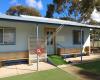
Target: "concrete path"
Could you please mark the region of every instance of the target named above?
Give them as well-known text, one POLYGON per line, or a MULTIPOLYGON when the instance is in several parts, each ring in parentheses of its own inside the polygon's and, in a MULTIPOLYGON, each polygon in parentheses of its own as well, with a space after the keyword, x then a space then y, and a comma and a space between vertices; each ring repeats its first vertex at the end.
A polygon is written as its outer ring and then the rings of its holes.
POLYGON ((81 80, 100 80, 100 75, 97 75, 93 73, 87 72, 83 70, 80 68, 76 67, 72 65, 65 65, 61 66, 58 66, 59 68, 77 77, 81 80))
MULTIPOLYGON (((82 58, 84 62, 96 60, 94 59, 100 59, 100 54, 92 54, 89 56, 83 56, 82 58)), ((81 57, 76 57, 74 58, 67 58, 65 59, 68 63, 68 61, 76 62, 80 62, 81 61, 81 57)))
MULTIPOLYGON (((35 62, 33 65, 23 64, 15 65, 9 66, 5 66, 1 68, 0 69, 0 78, 12 76, 17 75, 28 73, 36 72, 37 70, 37 65, 35 62)), ((39 62, 39 71, 47 70, 55 68, 54 66, 44 62, 39 62)))

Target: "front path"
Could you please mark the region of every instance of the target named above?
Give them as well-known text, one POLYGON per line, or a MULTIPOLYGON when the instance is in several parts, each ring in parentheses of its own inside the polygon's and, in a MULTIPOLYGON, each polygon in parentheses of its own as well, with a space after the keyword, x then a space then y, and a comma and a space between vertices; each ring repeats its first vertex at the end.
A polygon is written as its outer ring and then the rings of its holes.
MULTIPOLYGON (((37 71, 37 64, 35 63, 33 63, 33 65, 24 64, 14 65, 8 66, 4 66, 0 68, 0 78, 12 76, 23 74, 35 72, 37 71)), ((52 65, 44 62, 39 62, 39 71, 42 71, 51 69, 56 68, 52 65)))
MULTIPOLYGON (((100 59, 100 53, 96 54, 90 54, 90 56, 84 56, 82 57, 83 61, 84 62, 88 62, 96 60, 96 59, 100 59)), ((65 59, 68 63, 68 61, 76 62, 80 62, 81 61, 81 57, 75 57, 73 58, 67 58, 65 59)))

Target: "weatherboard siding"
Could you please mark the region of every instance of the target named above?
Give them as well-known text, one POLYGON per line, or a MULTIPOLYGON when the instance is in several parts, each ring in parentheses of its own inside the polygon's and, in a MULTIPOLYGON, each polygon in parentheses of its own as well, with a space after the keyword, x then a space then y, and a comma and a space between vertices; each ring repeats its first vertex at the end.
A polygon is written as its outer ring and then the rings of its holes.
POLYGON ((14 45, 0 45, 0 52, 9 52, 22 51, 27 51, 28 49, 28 35, 34 32, 33 29, 34 31, 34 26, 36 25, 32 24, 29 24, 17 22, 4 21, 0 21, 0 27, 15 27, 16 29, 16 44, 14 45))
MULTIPOLYGON (((0 27, 16 27, 16 45, 0 45, 0 52, 10 52, 23 51, 27 51, 28 49, 28 36, 31 34, 35 36, 36 38, 36 23, 30 23, 26 22, 28 23, 23 22, 19 22, 7 21, 1 21, 0 19, 0 27)), ((77 30, 81 29, 79 27, 65 26, 57 33, 56 38, 56 48, 58 48, 62 46, 63 47, 70 48, 80 48, 80 45, 74 45, 73 42, 73 30, 77 30), (61 46, 57 45, 60 44, 61 46)), ((40 24, 38 25, 39 27, 39 37, 41 37, 45 38, 45 34, 44 29, 46 27, 50 27, 52 28, 57 27, 55 28, 59 27, 58 25, 48 24, 40 24)), ((91 41, 86 39, 89 37, 89 30, 88 28, 84 28, 84 42, 86 43, 90 43, 88 42, 91 41)), ((82 46, 88 46, 91 44, 85 44, 82 46)))
MULTIPOLYGON (((78 27, 72 27, 64 26, 66 27, 62 28, 62 30, 58 32, 57 37, 56 35, 56 40, 57 46, 58 48, 62 47, 69 48, 78 48, 82 47, 78 44, 73 44, 73 30, 80 30, 80 28, 78 27)), ((91 31, 87 28, 83 28, 84 34, 84 42, 83 47, 88 46, 91 44, 87 44, 85 43, 90 43, 90 39, 87 40, 88 37, 89 39, 89 31, 91 31)))

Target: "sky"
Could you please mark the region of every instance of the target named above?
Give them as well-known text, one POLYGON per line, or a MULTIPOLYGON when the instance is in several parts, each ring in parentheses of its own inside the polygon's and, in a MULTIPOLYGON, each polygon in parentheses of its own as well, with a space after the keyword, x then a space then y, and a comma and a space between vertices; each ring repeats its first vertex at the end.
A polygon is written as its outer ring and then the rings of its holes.
MULTIPOLYGON (((46 15, 47 7, 48 4, 52 3, 53 0, 0 0, 0 14, 4 14, 11 6, 20 5, 29 6, 34 8, 38 10, 39 10, 40 14, 43 16, 45 16, 46 15)), ((100 12, 98 12, 95 10, 94 10, 91 16, 91 18, 99 22, 100 22, 100 12)), ((54 14, 55 18, 58 18, 63 16, 63 13, 59 15, 56 13, 54 14)))
POLYGON ((21 5, 33 7, 38 10, 39 10, 39 11, 43 17, 44 16, 46 15, 47 7, 48 4, 52 3, 52 0, 0 0, 0 13, 3 14, 12 6, 17 5, 21 5))

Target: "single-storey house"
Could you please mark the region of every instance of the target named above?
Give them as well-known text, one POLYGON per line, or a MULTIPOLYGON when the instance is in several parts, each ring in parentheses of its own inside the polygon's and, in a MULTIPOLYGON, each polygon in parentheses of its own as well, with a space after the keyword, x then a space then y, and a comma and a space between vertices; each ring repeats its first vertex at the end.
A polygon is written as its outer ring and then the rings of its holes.
POLYGON ((80 48, 84 53, 84 49, 86 46, 90 47, 90 29, 93 28, 99 29, 100 27, 100 26, 98 26, 88 25, 76 22, 71 21, 67 21, 63 20, 53 19, 41 17, 34 17, 22 15, 18 17, 18 16, 0 15, 0 61, 13 60, 29 60, 29 62, 34 58, 36 58, 34 51, 37 47, 37 36, 38 38, 38 45, 44 49, 45 49, 45 55, 39 58, 43 59, 42 58, 46 59, 47 57, 47 55, 56 54, 57 54, 58 51, 56 50, 59 48, 67 48, 65 49, 80 48))

